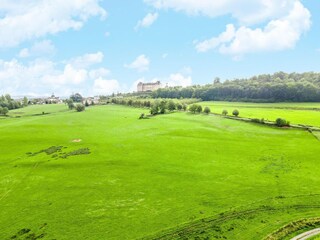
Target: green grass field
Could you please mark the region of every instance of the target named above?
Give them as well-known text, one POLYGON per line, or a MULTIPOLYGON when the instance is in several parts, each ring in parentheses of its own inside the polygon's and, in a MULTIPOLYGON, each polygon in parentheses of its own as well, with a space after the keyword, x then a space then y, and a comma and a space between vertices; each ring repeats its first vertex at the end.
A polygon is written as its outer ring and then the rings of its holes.
MULTIPOLYGON (((320 141, 307 131, 290 129, 280 129, 222 118, 217 116, 195 115, 182 112, 162 115, 148 119, 137 120, 141 113, 148 110, 112 105, 92 107, 81 113, 67 110, 65 105, 45 105, 29 107, 10 112, 11 118, 0 118, 0 239, 28 239, 100 239, 212 239, 253 240, 262 239, 284 225, 303 218, 320 216, 319 162, 320 141)), ((308 116, 297 118, 303 122, 308 116)), ((239 108, 241 116, 246 110, 239 108)), ((218 109, 215 103, 211 110, 218 109)), ((287 120, 294 122, 289 116, 287 120)))
POLYGON ((221 114, 224 109, 228 110, 230 116, 234 109, 238 109, 240 113, 240 117, 258 118, 260 119, 264 118, 266 120, 274 121, 278 118, 284 118, 294 124, 302 124, 320 127, 320 103, 252 103, 230 102, 202 102, 198 104, 200 104, 204 107, 205 106, 209 106, 212 112, 221 114))

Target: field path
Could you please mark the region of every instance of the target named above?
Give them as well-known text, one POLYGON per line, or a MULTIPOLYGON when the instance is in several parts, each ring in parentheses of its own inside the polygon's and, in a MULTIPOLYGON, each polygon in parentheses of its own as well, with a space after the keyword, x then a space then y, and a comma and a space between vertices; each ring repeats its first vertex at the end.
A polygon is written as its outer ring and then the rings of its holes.
POLYGON ((306 240, 310 238, 319 234, 320 234, 320 228, 317 228, 301 234, 291 239, 292 240, 306 240))

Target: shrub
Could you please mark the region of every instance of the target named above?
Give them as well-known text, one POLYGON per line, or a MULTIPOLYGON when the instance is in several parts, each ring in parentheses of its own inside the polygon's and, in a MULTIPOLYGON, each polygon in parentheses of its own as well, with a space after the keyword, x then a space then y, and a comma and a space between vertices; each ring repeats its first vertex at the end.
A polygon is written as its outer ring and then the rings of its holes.
POLYGON ((183 111, 186 111, 187 110, 187 106, 188 105, 184 104, 182 106, 183 111))
POLYGON ((232 113, 235 117, 238 117, 239 116, 239 112, 236 108, 232 113))
POLYGON ((179 103, 176 104, 176 109, 180 111, 183 109, 183 105, 179 103))
POLYGON ((167 104, 167 108, 169 111, 173 111, 176 110, 176 105, 171 99, 167 104))
POLYGON ((85 106, 82 104, 76 104, 75 108, 77 112, 81 112, 85 110, 85 106))
POLYGON ((209 107, 205 107, 204 109, 204 113, 209 114, 211 111, 209 107))
POLYGON ((222 114, 226 116, 228 113, 228 111, 224 109, 222 112, 222 114))
POLYGON ((198 105, 196 111, 199 113, 203 112, 202 111, 202 106, 200 105, 198 105))
POLYGON ((284 119, 282 118, 277 118, 275 124, 277 125, 275 126, 281 127, 290 126, 290 123, 284 119))
POLYGON ((9 110, 7 107, 3 107, 3 109, 0 105, 0 115, 8 115, 6 114, 10 111, 9 110))
POLYGON ((251 122, 258 123, 262 123, 262 121, 261 120, 257 118, 253 118, 252 120, 251 118, 251 122))
POLYGON ((139 118, 140 119, 144 119, 145 115, 146 114, 142 113, 139 118))
POLYGON ((154 102, 151 106, 150 113, 153 115, 157 115, 159 111, 159 103, 158 102, 154 102))
POLYGON ((193 104, 189 107, 189 111, 192 113, 196 113, 197 109, 198 109, 198 105, 197 104, 193 104))

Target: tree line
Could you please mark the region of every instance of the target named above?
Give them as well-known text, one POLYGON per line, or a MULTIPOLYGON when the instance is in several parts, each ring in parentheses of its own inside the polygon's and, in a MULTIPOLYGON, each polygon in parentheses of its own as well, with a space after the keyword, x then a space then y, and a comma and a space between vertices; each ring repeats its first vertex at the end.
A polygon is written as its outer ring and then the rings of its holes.
POLYGON ((25 97, 22 102, 14 100, 9 94, 7 94, 5 95, 0 96, 0 115, 8 115, 6 114, 10 111, 9 110, 21 108, 28 105, 28 99, 27 101, 25 97))
POLYGON ((207 101, 236 101, 259 102, 320 102, 320 73, 309 72, 303 73, 290 73, 278 72, 271 75, 267 74, 260 75, 249 78, 241 79, 228 80, 221 82, 219 78, 216 78, 213 83, 202 86, 198 85, 184 88, 180 87, 172 87, 159 89, 151 93, 152 98, 198 98, 207 101))

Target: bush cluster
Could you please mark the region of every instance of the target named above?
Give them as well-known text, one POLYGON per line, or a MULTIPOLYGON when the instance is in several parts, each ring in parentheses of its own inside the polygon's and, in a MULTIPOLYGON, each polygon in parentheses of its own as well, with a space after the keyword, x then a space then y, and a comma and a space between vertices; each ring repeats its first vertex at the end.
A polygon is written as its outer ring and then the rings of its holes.
POLYGON ((275 122, 275 125, 279 127, 289 127, 290 126, 290 122, 285 120, 286 119, 281 118, 277 118, 275 122))

